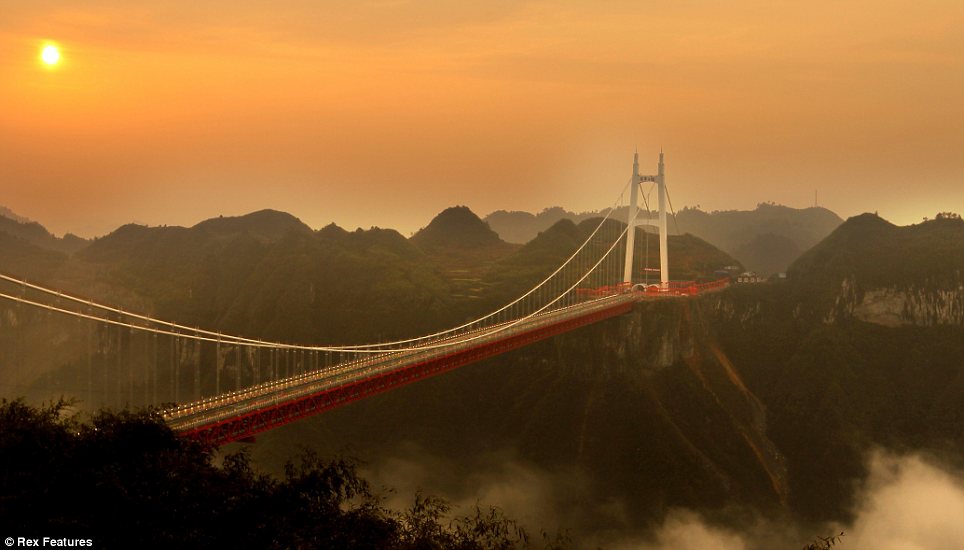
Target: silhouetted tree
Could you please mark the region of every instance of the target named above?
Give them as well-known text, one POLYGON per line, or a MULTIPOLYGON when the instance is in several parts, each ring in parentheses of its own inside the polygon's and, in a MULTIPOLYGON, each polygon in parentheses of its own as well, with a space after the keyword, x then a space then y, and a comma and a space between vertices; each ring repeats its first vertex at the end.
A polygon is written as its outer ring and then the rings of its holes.
MULTIPOLYGON (((496 508, 477 505, 472 514, 447 521, 450 507, 443 499, 417 494, 413 506, 400 515, 383 507, 367 482, 358 475, 355 462, 344 458, 326 460, 309 450, 286 464, 282 480, 256 473, 246 452, 230 453, 216 467, 214 450, 175 435, 154 412, 98 412, 85 424, 68 414, 69 403, 62 401, 39 407, 3 400, 0 404, 0 519, 6 532, 28 535, 94 539, 97 548, 307 548, 456 549, 464 550, 530 548, 527 532, 496 508)), ((559 548, 565 538, 544 536, 545 548, 559 548)))
POLYGON ((841 538, 844 536, 844 532, 840 532, 838 535, 827 537, 818 536, 816 541, 808 544, 802 548, 804 550, 828 550, 837 544, 841 542, 841 538))

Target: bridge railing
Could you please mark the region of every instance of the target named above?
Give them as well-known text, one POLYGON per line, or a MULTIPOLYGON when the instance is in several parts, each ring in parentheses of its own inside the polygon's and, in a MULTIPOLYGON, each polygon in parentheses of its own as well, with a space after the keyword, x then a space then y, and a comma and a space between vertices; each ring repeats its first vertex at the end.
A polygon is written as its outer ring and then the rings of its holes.
POLYGON ((647 286, 642 291, 645 296, 694 296, 702 293, 720 290, 730 285, 730 277, 725 277, 712 281, 700 283, 692 280, 688 281, 669 281, 664 288, 658 283, 647 286))

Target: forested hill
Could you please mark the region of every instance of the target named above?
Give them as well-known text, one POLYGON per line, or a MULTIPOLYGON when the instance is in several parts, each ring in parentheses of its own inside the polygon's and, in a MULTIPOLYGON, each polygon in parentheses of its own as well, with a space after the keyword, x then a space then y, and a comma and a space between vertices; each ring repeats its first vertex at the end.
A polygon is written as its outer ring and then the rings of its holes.
POLYGON ((848 220, 823 241, 806 253, 790 267, 789 275, 801 301, 806 300, 805 309, 828 320, 854 317, 867 321, 893 326, 907 324, 927 325, 948 324, 964 325, 964 220, 953 214, 942 214, 932 220, 909 226, 896 226, 873 214, 863 214, 848 220))
MULTIPOLYGON (((316 231, 289 214, 266 209, 243 216, 211 218, 192 227, 125 225, 69 256, 43 248, 0 232, 0 238, 12 241, 0 254, 0 270, 77 294, 186 324, 256 337, 308 343, 361 342, 371 339, 408 337, 458 323, 471 316, 496 309, 555 270, 590 234, 600 220, 588 220, 578 225, 563 220, 522 247, 504 242, 466 206, 446 209, 409 240, 392 229, 347 230, 331 225, 316 231)), ((671 276, 686 279, 707 275, 736 261, 697 237, 672 236, 669 248, 673 257, 671 276)), ((639 233, 636 272, 658 264, 658 241, 639 233)), ((615 239, 624 225, 611 221, 605 233, 615 239)), ((594 280, 585 284, 605 284, 594 280)))
POLYGON ((749 269, 766 274, 786 271, 788 265, 802 253, 818 243, 843 222, 836 214, 824 208, 816 207, 798 209, 769 203, 761 203, 753 210, 741 211, 737 210, 704 212, 696 208, 685 208, 676 215, 679 230, 700 236, 738 258, 749 269))
POLYGON ((86 246, 88 241, 69 233, 61 238, 55 236, 39 223, 26 220, 22 218, 17 218, 0 215, 0 233, 20 240, 43 249, 66 253, 72 253, 86 246))
POLYGON ((866 213, 849 219, 824 240, 801 256, 790 268, 791 275, 802 281, 828 281, 838 284, 847 278, 856 278, 865 286, 898 286, 905 287, 924 284, 947 287, 956 283, 964 263, 964 219, 950 215, 944 215, 915 225, 897 226, 873 214, 866 213))
POLYGON ((488 224, 480 219, 468 208, 464 206, 457 206, 446 209, 439 214, 424 228, 419 231, 411 238, 412 242, 423 248, 453 247, 464 248, 474 248, 502 244, 499 235, 490 228, 488 224))
MULTIPOLYGON (((411 237, 410 242, 425 253, 427 260, 434 265, 440 274, 449 284, 451 296, 458 302, 479 302, 478 307, 467 304, 460 309, 467 315, 480 310, 483 304, 492 303, 492 285, 490 273, 500 261, 514 252, 519 246, 504 242, 490 227, 466 206, 457 206, 443 210, 424 228, 411 237)), ((453 319, 460 317, 454 314, 453 319)))
POLYGON ((450 305, 446 285, 423 253, 395 230, 375 228, 350 232, 331 225, 316 232, 289 214, 264 210, 241 217, 209 219, 190 228, 126 226, 100 239, 79 254, 78 260, 96 269, 100 282, 139 295, 152 304, 157 315, 228 332, 299 342, 361 341, 376 335, 394 335, 403 330, 428 330, 450 305))
POLYGON ((0 207, 0 267, 11 266, 7 273, 34 280, 44 280, 66 264, 70 255, 84 248, 90 242, 68 233, 62 238, 57 238, 40 224, 16 215, 8 209, 0 207))

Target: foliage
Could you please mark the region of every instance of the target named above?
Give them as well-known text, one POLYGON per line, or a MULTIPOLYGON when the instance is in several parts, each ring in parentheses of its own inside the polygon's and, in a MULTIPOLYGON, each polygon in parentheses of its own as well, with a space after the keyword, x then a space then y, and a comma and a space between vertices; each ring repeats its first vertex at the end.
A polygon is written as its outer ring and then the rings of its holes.
POLYGON ((25 220, 12 219, 0 213, 0 232, 19 239, 46 250, 70 254, 86 246, 88 242, 68 233, 62 238, 57 238, 38 223, 25 220))
POLYGON ((844 536, 844 532, 840 532, 838 535, 827 537, 818 536, 815 542, 810 543, 803 547, 803 550, 828 550, 837 544, 841 542, 842 537, 844 536))
MULTIPOLYGON (((0 517, 7 532, 59 537, 92 538, 98 548, 252 548, 507 549, 532 547, 526 531, 496 508, 476 506, 471 514, 448 521, 449 506, 443 500, 418 494, 411 509, 399 514, 385 509, 366 481, 358 476, 355 461, 345 459, 326 460, 310 450, 286 465, 282 480, 256 473, 245 451, 227 455, 218 466, 214 450, 175 436, 153 411, 115 413, 102 410, 84 424, 68 414, 69 403, 62 401, 34 408, 19 400, 10 402, 0 401, 0 517)), ((558 548, 558 540, 545 539, 546 548, 558 548)))
POLYGON ((464 206, 457 206, 445 209, 432 220, 429 225, 417 232, 411 239, 413 243, 425 249, 448 246, 475 247, 498 244, 502 242, 497 233, 490 228, 488 224, 480 219, 468 208, 464 206))
MULTIPOLYGON (((333 225, 315 232, 290 215, 271 211, 260 211, 245 216, 210 219, 190 228, 124 226, 81 251, 74 269, 89 265, 100 283, 138 294, 154 305, 154 315, 187 324, 256 337, 304 343, 353 343, 375 337, 385 339, 427 332, 441 322, 450 300, 446 285, 418 249, 395 231, 375 228, 348 232, 333 225)), ((97 287, 86 276, 86 289, 97 287)))
POLYGON ((63 253, 40 247, 22 238, 0 231, 0 273, 16 275, 22 277, 34 279, 46 277, 59 268, 67 261, 67 256, 63 253))
POLYGON ((964 263, 964 222, 958 218, 946 217, 910 226, 896 226, 873 214, 863 214, 849 219, 822 242, 805 253, 791 266, 788 273, 798 286, 802 294, 810 295, 821 302, 834 299, 844 280, 849 279, 859 284, 858 293, 862 288, 911 287, 956 288, 960 282, 960 271, 964 263))

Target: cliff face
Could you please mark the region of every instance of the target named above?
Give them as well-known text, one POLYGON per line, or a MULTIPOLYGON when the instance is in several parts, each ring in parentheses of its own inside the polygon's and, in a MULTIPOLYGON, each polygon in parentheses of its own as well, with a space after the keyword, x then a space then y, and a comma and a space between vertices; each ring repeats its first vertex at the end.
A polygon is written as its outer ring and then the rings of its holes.
POLYGON ((761 400, 767 413, 766 435, 786 458, 790 508, 808 519, 823 520, 845 518, 855 484, 865 476, 863 454, 872 446, 920 450, 958 458, 964 445, 960 435, 964 419, 962 360, 964 356, 964 328, 961 321, 962 292, 930 287, 862 287, 860 280, 845 279, 829 302, 817 296, 808 302, 793 285, 761 285, 754 288, 738 288, 701 298, 706 316, 721 347, 736 366, 748 388, 761 400))
POLYGON ((918 285, 902 288, 896 285, 863 289, 851 278, 843 279, 831 310, 827 313, 826 321, 831 323, 850 318, 889 327, 908 326, 964 325, 964 280, 957 274, 956 281, 949 283, 946 288, 918 285))
MULTIPOLYGON (((723 303, 711 298, 700 300, 674 300, 640 303, 632 313, 618 320, 617 325, 599 331, 601 354, 599 364, 605 370, 626 371, 643 385, 659 386, 664 380, 693 377, 696 384, 691 395, 681 403, 679 394, 664 396, 667 407, 659 420, 672 427, 674 434, 687 442, 687 451, 699 453, 703 467, 711 469, 721 483, 731 491, 740 492, 736 487, 747 482, 728 467, 729 453, 740 454, 749 459, 742 467, 764 474, 770 487, 755 486, 751 489, 785 504, 788 496, 787 470, 784 457, 767 435, 767 414, 765 405, 747 386, 740 372, 720 345, 714 333, 712 315, 704 312, 707 307, 720 307, 723 303), (688 405, 703 409, 706 424, 721 423, 716 434, 706 433, 686 419, 688 405)), ((564 356, 579 357, 576 349, 584 349, 575 337, 573 353, 564 356)), ((740 314, 744 319, 756 313, 751 309, 740 314)), ((586 373, 588 380, 603 373, 586 373)), ((661 399, 658 390, 652 394, 661 399)))

